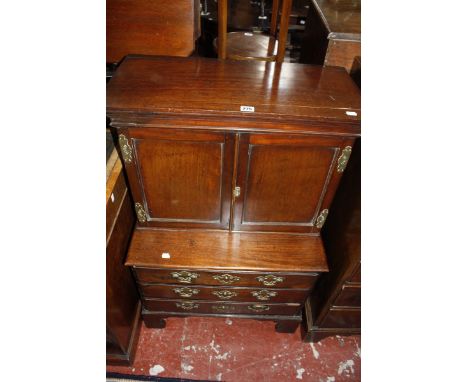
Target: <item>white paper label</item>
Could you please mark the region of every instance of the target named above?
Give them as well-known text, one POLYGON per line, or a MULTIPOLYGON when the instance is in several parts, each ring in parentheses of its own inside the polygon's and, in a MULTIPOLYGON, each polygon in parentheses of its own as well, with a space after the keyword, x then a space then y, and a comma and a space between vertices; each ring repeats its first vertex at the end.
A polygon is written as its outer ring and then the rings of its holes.
POLYGON ((255 112, 255 107, 251 106, 240 106, 240 111, 243 112, 255 112))
POLYGON ((349 116, 357 116, 357 113, 353 111, 346 111, 346 114, 349 116))
POLYGON ((171 255, 170 257, 170 253, 165 252, 163 253, 162 254, 162 258, 165 259, 170 259, 171 255))

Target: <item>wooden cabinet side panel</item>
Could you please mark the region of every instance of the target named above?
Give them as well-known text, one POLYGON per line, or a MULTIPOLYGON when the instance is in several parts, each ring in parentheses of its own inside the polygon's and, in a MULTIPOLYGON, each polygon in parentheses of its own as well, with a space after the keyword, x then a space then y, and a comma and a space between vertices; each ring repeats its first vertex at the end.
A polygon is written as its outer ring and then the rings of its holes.
POLYGON ((314 326, 320 326, 339 295, 345 282, 356 282, 357 278, 353 277, 360 268, 360 202, 361 198, 360 187, 360 167, 361 163, 360 146, 359 138, 354 147, 353 152, 330 210, 329 216, 322 232, 323 240, 329 263, 330 272, 324 275, 318 280, 316 287, 312 293, 311 306, 314 318, 314 326))
POLYGON ((130 343, 135 326, 135 319, 139 320, 139 298, 135 283, 129 269, 124 264, 126 252, 135 220, 129 196, 126 192, 117 216, 115 224, 108 241, 106 253, 106 324, 108 333, 108 337, 113 339, 114 346, 110 347, 115 350, 116 346, 120 347, 121 355, 126 356, 127 351, 131 345, 130 343))

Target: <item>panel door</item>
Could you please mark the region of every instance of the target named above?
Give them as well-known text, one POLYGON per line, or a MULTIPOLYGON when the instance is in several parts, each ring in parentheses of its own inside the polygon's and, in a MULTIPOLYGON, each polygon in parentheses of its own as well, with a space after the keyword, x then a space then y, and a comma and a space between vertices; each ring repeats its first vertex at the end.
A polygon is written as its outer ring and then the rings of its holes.
MULTIPOLYGON (((229 229, 233 160, 233 135, 220 132, 207 132, 203 131, 144 128, 131 128, 119 131, 119 139, 126 139, 132 159, 125 163, 137 214, 139 225, 172 228, 214 228, 229 229)), ((125 151, 120 141, 122 154, 125 151)))
POLYGON ((260 134, 242 134, 240 138, 236 183, 236 188, 233 215, 233 230, 246 231, 274 231, 312 233, 319 231, 326 215, 341 174, 337 168, 338 162, 342 162, 353 143, 349 138, 332 138, 315 136, 260 134))

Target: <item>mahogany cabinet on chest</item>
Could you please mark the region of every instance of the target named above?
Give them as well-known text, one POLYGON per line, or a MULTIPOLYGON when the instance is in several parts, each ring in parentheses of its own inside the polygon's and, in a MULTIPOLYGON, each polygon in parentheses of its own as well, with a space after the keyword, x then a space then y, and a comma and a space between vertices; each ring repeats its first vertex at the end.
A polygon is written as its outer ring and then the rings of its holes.
POLYGON ((165 317, 195 315, 244 317, 277 321, 277 331, 293 332, 301 321, 301 310, 319 275, 329 270, 320 234, 336 189, 351 154, 354 141, 360 132, 360 98, 355 85, 343 69, 272 63, 223 61, 195 58, 135 57, 125 59, 108 85, 107 111, 118 138, 138 220, 125 264, 133 269, 143 303, 143 319, 148 327, 165 327, 165 317))

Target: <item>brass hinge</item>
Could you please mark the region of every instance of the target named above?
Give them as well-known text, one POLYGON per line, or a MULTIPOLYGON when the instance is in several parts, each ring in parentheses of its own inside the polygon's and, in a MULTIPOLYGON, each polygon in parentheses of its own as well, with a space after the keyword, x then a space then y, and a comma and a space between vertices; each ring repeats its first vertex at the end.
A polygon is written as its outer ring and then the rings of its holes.
POLYGON ((119 136, 119 143, 121 150, 122 155, 125 163, 131 163, 133 158, 132 155, 132 150, 128 140, 125 135, 121 134, 119 136))
POLYGON ((338 157, 337 172, 342 173, 345 169, 346 167, 351 154, 352 150, 351 146, 346 146, 342 151, 342 152, 339 158, 338 157))
POLYGON ((146 222, 147 220, 147 215, 143 207, 140 203, 135 203, 135 211, 139 222, 142 223, 146 222))
POLYGON ((317 218, 316 221, 316 225, 315 223, 316 228, 322 228, 325 222, 328 215, 328 209, 324 209, 317 218))

